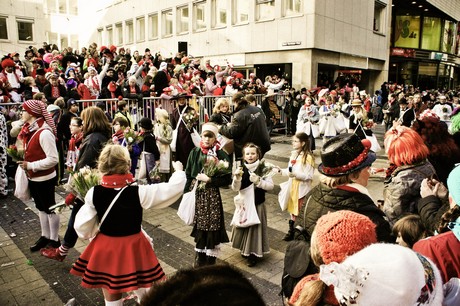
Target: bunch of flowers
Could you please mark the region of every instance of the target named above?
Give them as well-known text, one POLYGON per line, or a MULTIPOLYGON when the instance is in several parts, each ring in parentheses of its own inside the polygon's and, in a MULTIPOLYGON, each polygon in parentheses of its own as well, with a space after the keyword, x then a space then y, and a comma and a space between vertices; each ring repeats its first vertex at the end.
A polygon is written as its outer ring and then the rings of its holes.
MULTIPOLYGON (((209 177, 215 177, 225 175, 231 173, 232 171, 233 170, 228 167, 230 166, 228 161, 219 160, 215 157, 214 157, 208 156, 210 157, 207 157, 203 167, 203 173, 207 175, 209 177)), ((204 189, 206 184, 205 182, 200 182, 198 186, 199 189, 204 189)))
POLYGON ((24 159, 24 151, 22 150, 18 150, 18 148, 14 145, 10 145, 6 150, 7 154, 11 157, 14 162, 21 161, 24 159))
POLYGON ((83 201, 89 189, 101 183, 101 176, 100 172, 96 169, 92 169, 86 166, 76 172, 72 172, 68 182, 66 185, 66 190, 76 195, 76 197, 83 201))
POLYGON ((371 119, 370 119, 366 121, 364 125, 365 128, 367 129, 371 129, 375 127, 376 125, 376 123, 371 119))
POLYGON ((128 146, 139 143, 143 141, 143 138, 140 134, 139 136, 139 132, 132 130, 134 129, 126 128, 124 132, 124 138, 128 146))
POLYGON ((183 119, 186 126, 189 131, 191 131, 193 127, 197 124, 199 120, 199 115, 198 113, 194 108, 190 109, 183 115, 183 119))
MULTIPOLYGON (((274 165, 268 162, 267 162, 263 159, 261 159, 259 165, 255 171, 253 172, 262 178, 266 178, 274 176, 276 173, 275 169, 277 169, 278 168, 274 165)), ((296 163, 294 162, 292 165, 293 165, 296 163)))

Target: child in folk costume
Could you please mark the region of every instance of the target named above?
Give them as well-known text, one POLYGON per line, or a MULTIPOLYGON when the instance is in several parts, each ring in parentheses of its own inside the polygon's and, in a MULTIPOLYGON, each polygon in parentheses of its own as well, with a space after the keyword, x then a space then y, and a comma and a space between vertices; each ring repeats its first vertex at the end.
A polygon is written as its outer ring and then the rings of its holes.
POLYGON ((160 181, 164 182, 169 178, 171 170, 171 150, 170 146, 172 139, 173 131, 169 119, 169 115, 167 111, 160 108, 155 108, 155 114, 156 122, 154 126, 154 134, 156 139, 160 154, 160 161, 158 171, 160 177, 160 181))
POLYGON ((194 225, 191 235, 194 238, 196 255, 195 266, 202 266, 208 264, 215 264, 222 243, 229 242, 225 228, 223 207, 219 187, 228 186, 231 181, 231 170, 227 174, 217 175, 211 177, 204 173, 204 167, 206 162, 210 159, 216 159, 227 162, 230 170, 231 164, 229 156, 222 150, 219 149, 219 144, 216 139, 218 132, 218 127, 212 123, 205 123, 202 128, 200 147, 193 148, 188 158, 186 170, 187 182, 184 192, 192 190, 196 181, 204 185, 204 188, 197 188, 195 196, 196 197, 194 225))
POLYGON ((315 142, 315 138, 319 136, 319 129, 318 125, 319 117, 319 113, 316 105, 314 105, 311 97, 306 97, 304 105, 300 108, 297 121, 297 132, 303 132, 308 135, 310 145, 309 150, 312 151, 316 149, 315 142))
POLYGON ((309 141, 308 136, 304 133, 298 133, 292 137, 292 143, 293 149, 287 169, 278 169, 283 176, 289 176, 288 183, 279 185, 282 188, 289 188, 290 190, 282 194, 286 194, 287 199, 280 199, 280 201, 287 201, 287 209, 291 217, 289 221, 289 231, 282 240, 289 241, 294 238, 294 224, 295 220, 298 215, 305 196, 310 190, 314 172, 315 160, 313 155, 309 148, 309 141))
POLYGON ((153 132, 153 125, 152 120, 144 116, 139 122, 140 133, 139 134, 142 138, 138 145, 142 150, 140 163, 139 170, 139 177, 144 174, 148 183, 151 183, 150 172, 152 170, 159 164, 160 160, 160 153, 156 143, 156 138, 153 132))
POLYGON ((134 179, 130 171, 130 158, 128 150, 124 147, 108 143, 103 149, 98 159, 98 168, 102 175, 101 185, 90 188, 85 197, 85 203, 76 215, 75 224, 75 229, 79 236, 86 239, 91 238, 95 218, 100 220, 109 208, 106 217, 100 225, 100 231, 89 244, 72 267, 70 273, 82 277, 82 286, 86 288, 102 288, 106 305, 123 305, 122 299, 122 293, 134 290, 137 296, 141 299, 147 288, 151 287, 154 282, 164 279, 165 275, 152 248, 151 239, 141 228, 143 209, 167 207, 176 201, 181 195, 185 182, 185 174, 180 163, 175 164, 176 171, 168 183, 141 186, 133 185, 134 179), (113 201, 113 207, 109 207, 113 201))
MULTIPOLYGON (((232 243, 232 247, 240 249, 242 255, 248 259, 247 265, 250 267, 256 266, 258 258, 262 258, 264 254, 269 253, 269 248, 267 228, 267 214, 265 204, 265 192, 274 188, 274 184, 270 176, 264 177, 263 173, 266 166, 264 162, 260 160, 261 154, 260 148, 252 143, 248 143, 243 148, 243 152, 244 166, 236 171, 232 183, 232 189, 235 191, 242 191, 248 187, 253 189, 254 194, 253 198, 257 213, 260 223, 246 227, 233 226, 231 239, 232 243)), ((246 197, 242 200, 247 200, 246 197)))
POLYGON ((69 147, 67 153, 66 166, 69 171, 73 171, 74 168, 77 162, 78 155, 80 146, 82 142, 83 138, 83 132, 82 119, 78 117, 75 117, 71 119, 70 125, 71 137, 69 141, 69 147))
POLYGON ((131 161, 131 172, 134 176, 137 167, 138 159, 141 153, 141 149, 138 144, 134 142, 134 143, 130 144, 128 140, 126 139, 124 134, 126 130, 129 130, 129 122, 123 117, 118 117, 116 116, 113 121, 112 124, 114 132, 112 139, 114 143, 117 143, 125 147, 127 147, 130 153, 131 161))
POLYGON ((336 128, 336 118, 337 114, 335 108, 334 100, 332 96, 327 96, 325 105, 320 106, 319 111, 320 118, 319 125, 320 133, 323 134, 323 139, 324 141, 337 135, 338 131, 336 128))

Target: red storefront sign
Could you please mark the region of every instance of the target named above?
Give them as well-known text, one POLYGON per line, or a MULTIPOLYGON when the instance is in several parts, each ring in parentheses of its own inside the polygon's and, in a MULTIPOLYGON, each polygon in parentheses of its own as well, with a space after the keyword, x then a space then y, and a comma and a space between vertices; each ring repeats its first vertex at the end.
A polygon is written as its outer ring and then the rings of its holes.
POLYGON ((414 58, 415 56, 415 49, 396 48, 395 48, 391 48, 391 52, 390 55, 393 56, 410 57, 414 58))

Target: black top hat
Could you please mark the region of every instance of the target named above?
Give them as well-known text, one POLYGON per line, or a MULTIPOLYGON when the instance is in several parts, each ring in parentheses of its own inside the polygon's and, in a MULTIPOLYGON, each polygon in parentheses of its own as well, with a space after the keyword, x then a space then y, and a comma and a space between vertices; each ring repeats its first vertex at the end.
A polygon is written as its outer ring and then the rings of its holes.
POLYGON ((151 131, 153 128, 153 124, 151 119, 144 117, 139 121, 139 126, 143 128, 148 131, 151 131))
POLYGON ((334 177, 343 176, 359 170, 372 164, 376 159, 376 154, 370 150, 371 144, 367 138, 362 140, 355 134, 347 134, 341 134, 328 140, 321 149, 321 159, 322 163, 318 166, 318 171, 324 175, 334 177))

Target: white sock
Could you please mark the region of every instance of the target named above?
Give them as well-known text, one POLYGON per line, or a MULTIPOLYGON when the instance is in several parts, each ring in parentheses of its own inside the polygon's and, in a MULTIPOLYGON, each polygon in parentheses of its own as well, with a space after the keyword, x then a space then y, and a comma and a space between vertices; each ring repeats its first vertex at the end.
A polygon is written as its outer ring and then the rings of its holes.
POLYGON ((50 231, 48 215, 45 212, 39 211, 39 217, 41 229, 41 236, 43 236, 49 239, 50 237, 50 231))
POLYGON ((135 294, 138 298, 138 303, 140 304, 142 299, 148 291, 151 288, 139 288, 135 290, 134 291, 135 294))
POLYGON ((120 300, 113 301, 109 301, 105 300, 105 305, 108 306, 123 306, 123 299, 118 299, 120 300))
POLYGON ((60 216, 56 214, 48 214, 49 225, 50 235, 50 239, 56 241, 58 241, 58 233, 60 225, 60 216))

